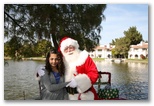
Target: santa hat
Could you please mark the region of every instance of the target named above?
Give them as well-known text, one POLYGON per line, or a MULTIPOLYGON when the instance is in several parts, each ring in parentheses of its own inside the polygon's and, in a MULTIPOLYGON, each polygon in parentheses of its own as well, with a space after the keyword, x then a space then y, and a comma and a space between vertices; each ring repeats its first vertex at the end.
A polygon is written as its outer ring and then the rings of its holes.
POLYGON ((73 39, 68 37, 65 37, 61 39, 60 42, 59 46, 58 51, 61 51, 63 54, 65 47, 66 49, 66 47, 71 45, 75 47, 75 49, 78 49, 79 47, 79 45, 77 41, 73 39))

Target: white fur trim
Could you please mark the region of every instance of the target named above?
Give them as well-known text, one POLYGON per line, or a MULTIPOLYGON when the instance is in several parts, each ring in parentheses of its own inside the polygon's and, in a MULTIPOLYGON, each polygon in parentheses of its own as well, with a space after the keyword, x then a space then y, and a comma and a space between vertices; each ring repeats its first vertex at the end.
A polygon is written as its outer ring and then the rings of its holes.
POLYGON ((94 94, 90 91, 89 91, 85 93, 82 93, 80 97, 82 101, 83 100, 94 100, 94 94))
POLYGON ((64 49, 68 46, 72 45, 73 46, 77 49, 79 48, 79 45, 77 41, 73 39, 69 38, 65 39, 65 40, 61 42, 61 46, 60 49, 63 54, 64 49))
POLYGON ((78 100, 78 95, 80 94, 73 94, 75 95, 69 94, 69 100, 78 100))
MULTIPOLYGON (((89 91, 85 93, 81 93, 80 98, 82 100, 94 100, 94 94, 90 91, 89 91)), ((73 94, 75 95, 69 94, 69 100, 78 100, 79 94, 73 94)))
POLYGON ((85 74, 77 74, 79 75, 75 76, 75 79, 77 83, 77 89, 79 93, 82 93, 86 91, 92 86, 90 78, 85 74))
POLYGON ((76 66, 80 66, 80 65, 84 64, 88 56, 88 52, 84 50, 79 52, 81 53, 80 54, 77 61, 76 66))

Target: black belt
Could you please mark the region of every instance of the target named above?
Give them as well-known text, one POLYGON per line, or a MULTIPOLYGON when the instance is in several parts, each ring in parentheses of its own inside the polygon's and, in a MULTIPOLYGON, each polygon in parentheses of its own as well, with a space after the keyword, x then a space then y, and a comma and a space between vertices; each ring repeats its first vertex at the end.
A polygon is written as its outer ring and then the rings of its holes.
MULTIPOLYGON (((74 94, 72 95, 77 94, 79 93, 79 91, 78 93, 77 88, 66 87, 66 89, 69 94, 74 94)), ((85 93, 91 90, 91 88, 88 89, 88 90, 83 93, 85 93)))
POLYGON ((66 89, 69 94, 73 94, 73 95, 78 93, 77 88, 66 87, 66 89))

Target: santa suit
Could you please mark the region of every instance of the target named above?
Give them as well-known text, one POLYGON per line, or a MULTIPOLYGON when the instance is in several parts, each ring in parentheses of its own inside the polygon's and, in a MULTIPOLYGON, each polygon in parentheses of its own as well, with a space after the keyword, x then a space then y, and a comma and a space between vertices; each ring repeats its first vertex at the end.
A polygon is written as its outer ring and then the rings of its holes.
POLYGON ((69 63, 66 62, 64 58, 65 67, 66 65, 65 76, 65 80, 66 82, 71 80, 73 78, 76 80, 77 84, 77 89, 78 93, 74 94, 69 94, 69 99, 72 100, 96 100, 98 99, 95 89, 93 88, 93 84, 97 81, 98 75, 98 71, 95 64, 91 58, 89 57, 88 52, 84 51, 81 51, 80 50, 78 58, 77 56, 76 59, 77 57, 77 61, 69 63))

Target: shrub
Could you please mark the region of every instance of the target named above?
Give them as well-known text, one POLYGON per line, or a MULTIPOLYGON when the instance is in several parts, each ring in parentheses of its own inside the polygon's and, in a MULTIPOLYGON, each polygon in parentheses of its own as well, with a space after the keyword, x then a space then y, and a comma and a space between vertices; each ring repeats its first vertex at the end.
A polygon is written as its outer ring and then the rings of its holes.
POLYGON ((142 54, 140 55, 141 59, 146 59, 146 57, 142 54))

